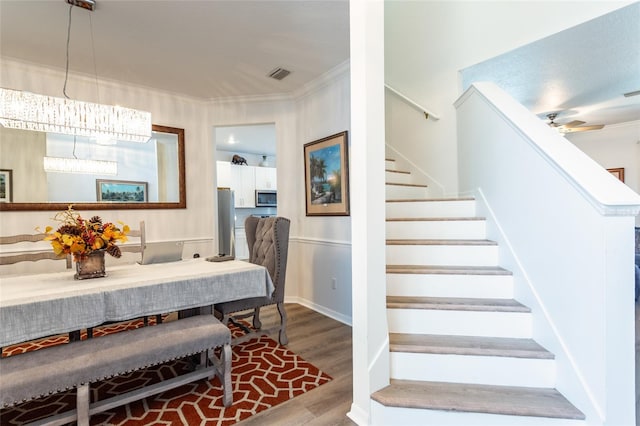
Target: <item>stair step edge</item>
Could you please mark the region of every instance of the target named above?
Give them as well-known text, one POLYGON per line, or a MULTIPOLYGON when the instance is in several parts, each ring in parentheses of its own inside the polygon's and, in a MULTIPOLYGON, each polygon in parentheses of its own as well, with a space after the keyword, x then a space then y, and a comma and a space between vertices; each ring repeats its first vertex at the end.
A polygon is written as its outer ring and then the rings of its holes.
POLYGON ((469 197, 464 197, 462 198, 428 198, 406 199, 390 199, 386 200, 387 203, 392 202, 454 202, 475 201, 475 198, 469 197))
POLYGON ((485 385, 402 380, 392 379, 390 385, 372 394, 371 398, 383 405, 396 407, 448 411, 484 413, 491 414, 581 420, 585 420, 585 415, 568 401, 564 396, 554 389, 546 388, 533 388, 509 386, 485 385))
POLYGON ((386 239, 386 245, 418 245, 441 246, 447 245, 466 246, 496 246, 499 244, 494 241, 482 239, 386 239))
POLYGON ((385 185, 390 186, 412 187, 421 188, 426 188, 429 186, 425 184, 401 183, 389 182, 386 182, 385 185))
POLYGON ((401 274, 431 274, 454 275, 514 275, 511 271, 498 267, 488 266, 490 267, 474 266, 456 266, 424 265, 386 265, 386 273, 401 274))
POLYGON ((423 221, 427 222, 450 221, 486 221, 486 217, 403 217, 401 218, 387 218, 385 222, 419 222, 423 221))
POLYGON ((453 310, 472 311, 493 312, 531 313, 531 309, 512 299, 503 299, 455 298, 429 297, 387 296, 387 309, 410 309, 453 310))
POLYGON ((487 356, 555 360, 554 354, 548 351, 532 339, 495 337, 469 336, 429 335, 390 333, 390 352, 396 352, 452 355, 487 356))

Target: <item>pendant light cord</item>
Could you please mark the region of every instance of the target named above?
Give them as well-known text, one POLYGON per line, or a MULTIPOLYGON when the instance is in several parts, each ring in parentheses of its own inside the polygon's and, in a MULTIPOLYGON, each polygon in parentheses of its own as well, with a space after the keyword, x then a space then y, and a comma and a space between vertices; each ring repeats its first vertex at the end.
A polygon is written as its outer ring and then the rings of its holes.
POLYGON ((69 8, 68 21, 67 37, 66 46, 66 56, 65 77, 63 91, 65 98, 70 99, 66 92, 67 83, 68 79, 69 67, 69 49, 70 43, 71 21, 73 5, 71 4, 69 8))

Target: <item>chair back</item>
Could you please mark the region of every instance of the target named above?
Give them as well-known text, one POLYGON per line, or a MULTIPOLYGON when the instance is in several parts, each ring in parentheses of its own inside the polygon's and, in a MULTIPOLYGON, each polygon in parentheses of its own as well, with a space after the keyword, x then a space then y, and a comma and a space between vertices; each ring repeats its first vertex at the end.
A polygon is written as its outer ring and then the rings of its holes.
MULTIPOLYGON (((66 268, 71 268, 71 255, 62 256, 58 256, 49 248, 47 249, 43 247, 36 249, 22 249, 14 253, 0 256, 0 265, 10 265, 28 261, 30 262, 47 259, 54 260, 66 260, 66 268)), ((34 243, 43 242, 47 234, 42 233, 38 234, 23 234, 0 237, 0 245, 26 243, 34 243)))
POLYGON ((120 247, 121 251, 123 252, 138 253, 142 253, 145 243, 145 222, 140 220, 139 229, 131 229, 127 236, 128 237, 139 238, 139 244, 125 244, 120 247))
POLYGON ((261 218, 250 216, 245 221, 245 229, 249 251, 249 262, 261 265, 265 267, 269 273, 275 288, 272 298, 274 303, 283 302, 288 251, 290 220, 283 217, 273 217, 261 218))

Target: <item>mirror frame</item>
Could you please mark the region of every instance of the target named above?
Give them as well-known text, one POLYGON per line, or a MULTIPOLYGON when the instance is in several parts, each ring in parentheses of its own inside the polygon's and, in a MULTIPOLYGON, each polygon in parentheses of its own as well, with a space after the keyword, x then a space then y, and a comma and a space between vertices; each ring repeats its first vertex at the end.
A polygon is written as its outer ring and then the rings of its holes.
POLYGON ((153 124, 152 129, 153 131, 176 134, 178 138, 179 196, 179 202, 157 202, 129 203, 97 202, 87 203, 81 202, 75 203, 71 202, 65 203, 0 203, 0 211, 35 211, 66 210, 70 204, 73 204, 75 210, 104 210, 137 209, 182 209, 186 208, 185 154, 185 140, 184 129, 162 126, 153 124))

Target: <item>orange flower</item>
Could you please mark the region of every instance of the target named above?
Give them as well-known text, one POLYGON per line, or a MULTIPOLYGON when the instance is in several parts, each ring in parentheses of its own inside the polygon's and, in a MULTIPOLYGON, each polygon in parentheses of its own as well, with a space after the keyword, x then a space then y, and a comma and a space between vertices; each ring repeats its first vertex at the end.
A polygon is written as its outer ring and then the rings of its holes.
POLYGON ((54 232, 52 227, 47 226, 45 230, 45 240, 50 241, 55 254, 62 257, 71 253, 76 261, 82 260, 93 251, 105 250, 113 256, 119 257, 121 251, 115 247, 117 242, 126 242, 130 227, 124 224, 122 230, 112 223, 103 223, 101 217, 95 216, 88 220, 83 219, 79 214, 74 211, 71 204, 66 211, 56 214, 54 220, 61 222, 61 226, 54 232))

